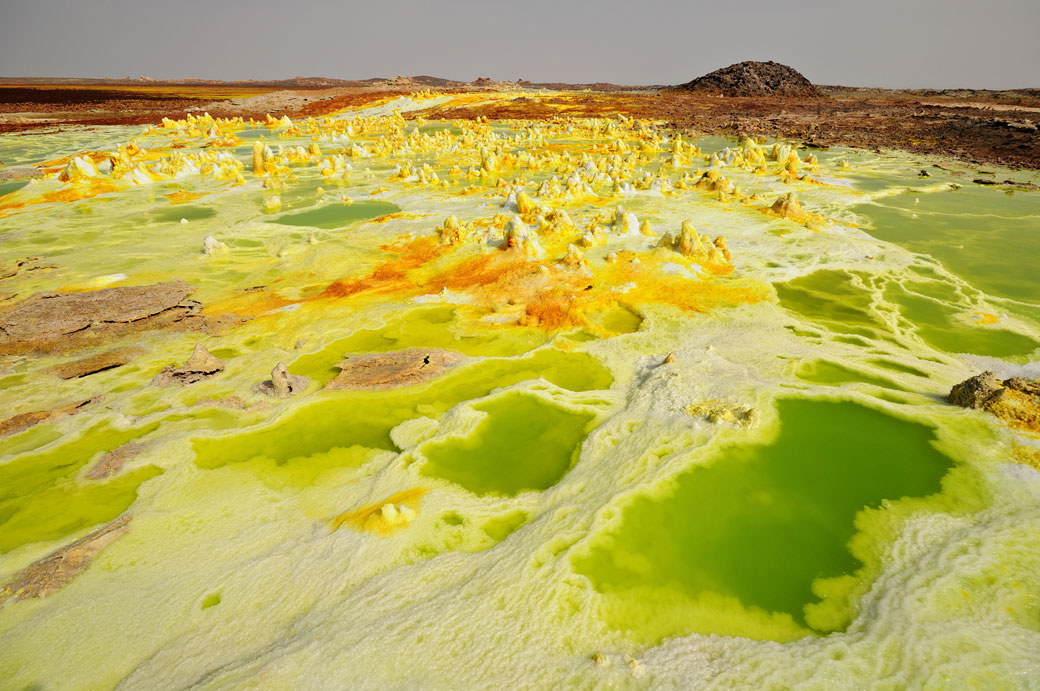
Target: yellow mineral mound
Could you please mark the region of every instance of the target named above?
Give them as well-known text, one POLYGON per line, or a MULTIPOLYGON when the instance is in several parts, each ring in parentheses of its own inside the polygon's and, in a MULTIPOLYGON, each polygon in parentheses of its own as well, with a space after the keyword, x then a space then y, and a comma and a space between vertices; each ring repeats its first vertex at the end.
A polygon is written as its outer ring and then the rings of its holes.
POLYGON ((534 223, 539 215, 543 214, 544 210, 530 197, 526 191, 521 191, 515 196, 516 204, 516 208, 521 218, 528 223, 534 223))
POLYGON ((575 244, 568 244, 567 253, 560 261, 561 264, 574 269, 588 268, 588 263, 583 252, 575 244))
POLYGON ((265 163, 265 146, 263 141, 259 140, 253 143, 253 161, 252 163, 254 175, 260 176, 266 174, 265 163))
POLYGON ((664 244, 680 254, 692 260, 703 268, 716 275, 724 275, 733 271, 731 260, 732 256, 723 237, 719 236, 713 241, 707 236, 702 236, 698 234, 690 220, 683 220, 680 233, 675 238, 665 237, 664 244))
POLYGON ((707 170, 694 185, 696 188, 728 194, 733 194, 737 191, 734 183, 716 170, 707 170))
POLYGON ((445 219, 443 226, 437 229, 441 244, 446 245, 458 245, 465 244, 470 241, 472 233, 472 228, 460 222, 454 214, 445 219))
POLYGON ((803 225, 812 230, 818 230, 826 221, 821 217, 804 210, 794 192, 789 192, 779 197, 769 208, 760 209, 764 212, 779 218, 784 218, 803 225))
POLYGON ((540 244, 536 235, 531 230, 518 216, 514 216, 507 224, 505 230, 505 241, 501 248, 505 250, 518 250, 528 257, 539 257, 544 256, 544 251, 540 244))

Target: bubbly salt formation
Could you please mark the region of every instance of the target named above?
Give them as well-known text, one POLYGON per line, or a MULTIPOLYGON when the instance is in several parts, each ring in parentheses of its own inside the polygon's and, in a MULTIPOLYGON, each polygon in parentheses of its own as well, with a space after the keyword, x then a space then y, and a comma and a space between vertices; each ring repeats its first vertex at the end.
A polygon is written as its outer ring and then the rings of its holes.
POLYGON ((566 118, 569 94, 525 95, 561 112, 554 122, 424 120, 438 109, 495 108, 518 95, 493 93, 404 96, 300 122, 272 115, 259 122, 192 116, 157 126, 0 138, 0 158, 16 166, 38 165, 43 175, 0 197, 0 353, 0 679, 14 688, 298 687, 302 685, 468 687, 1026 687, 1039 675, 1040 447, 1025 429, 944 401, 952 386, 987 369, 997 382, 1036 380, 1040 323, 1034 275, 1019 259, 1040 254, 1037 193, 968 186, 972 170, 946 163, 922 183, 919 159, 846 150, 806 152, 787 142, 688 138, 622 115, 593 119, 566 118))

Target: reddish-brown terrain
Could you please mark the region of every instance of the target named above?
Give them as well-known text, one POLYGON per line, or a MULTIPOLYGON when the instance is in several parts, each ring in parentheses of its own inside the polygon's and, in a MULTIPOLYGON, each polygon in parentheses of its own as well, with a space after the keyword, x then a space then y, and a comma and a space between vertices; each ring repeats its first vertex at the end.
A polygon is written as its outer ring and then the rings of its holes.
POLYGON ((400 77, 351 82, 310 78, 278 82, 166 82, 123 80, 0 80, 0 132, 24 132, 68 125, 142 124, 159 122, 162 117, 183 117, 186 111, 207 111, 215 116, 263 117, 264 113, 287 114, 292 118, 314 116, 396 94, 421 90, 446 91, 485 90, 519 92, 511 98, 486 107, 442 108, 423 112, 423 118, 508 118, 549 119, 562 116, 613 116, 618 113, 663 121, 681 129, 701 133, 779 136, 815 146, 846 145, 875 149, 890 148, 956 157, 969 162, 1040 169, 1040 88, 1005 91, 955 90, 892 90, 814 85, 819 96, 760 95, 721 96, 716 88, 628 87, 605 84, 580 85, 497 82, 484 78, 468 83, 429 77, 400 77))

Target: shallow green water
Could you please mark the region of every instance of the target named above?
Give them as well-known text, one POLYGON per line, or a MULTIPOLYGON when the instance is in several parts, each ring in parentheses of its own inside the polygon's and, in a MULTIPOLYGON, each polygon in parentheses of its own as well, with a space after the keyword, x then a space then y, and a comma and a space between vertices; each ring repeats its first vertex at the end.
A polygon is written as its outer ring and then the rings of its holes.
POLYGON ((775 284, 781 305, 827 327, 834 333, 895 341, 896 327, 914 332, 932 346, 950 353, 972 353, 1010 359, 1020 359, 1031 354, 1040 344, 1030 336, 998 326, 970 324, 967 319, 979 310, 973 302, 977 294, 968 287, 960 288, 924 269, 917 267, 896 279, 877 280, 865 274, 830 270, 817 271, 787 282, 775 284))
POLYGON ((522 354, 544 343, 546 339, 545 333, 534 329, 512 330, 506 334, 476 332, 460 328, 455 309, 449 306, 405 310, 389 318, 383 327, 359 330, 347 337, 332 342, 317 352, 300 356, 289 367, 290 372, 323 383, 336 376, 341 371, 335 365, 350 354, 376 353, 420 347, 452 350, 469 356, 508 357, 522 354))
POLYGON ((927 377, 928 373, 909 365, 882 358, 870 359, 870 363, 889 370, 905 374, 909 374, 918 377, 927 377))
POLYGON ((300 482, 306 482, 328 467, 354 465, 366 456, 354 448, 397 450, 389 432, 400 423, 421 416, 439 416, 456 404, 485 396, 495 389, 528 380, 542 378, 560 387, 574 391, 609 389, 613 380, 608 370, 588 354, 544 349, 526 357, 507 359, 488 359, 461 366, 429 384, 397 390, 382 391, 332 392, 271 426, 227 437, 194 440, 195 464, 203 468, 213 468, 232 463, 251 461, 266 469, 288 465, 284 472, 299 476, 300 482))
POLYGON ((593 313, 586 316, 590 322, 600 327, 609 333, 618 334, 634 333, 638 331, 643 321, 642 317, 632 310, 623 306, 616 305, 611 308, 599 313, 593 313))
POLYGON ((798 377, 807 381, 821 384, 834 385, 846 383, 864 383, 891 389, 901 389, 899 385, 890 380, 830 362, 817 360, 806 364, 800 367, 797 372, 798 377))
POLYGON ((270 221, 285 225, 313 227, 324 229, 338 229, 359 221, 368 220, 401 211, 400 207, 392 203, 380 201, 361 201, 348 204, 336 201, 325 204, 315 208, 304 211, 286 214, 270 221))
POLYGON ((1008 192, 963 181, 961 189, 947 188, 939 192, 919 193, 912 191, 856 208, 858 212, 871 221, 868 232, 878 238, 939 259, 952 271, 978 288, 991 294, 1037 304, 1040 299, 1034 267, 1024 257, 1040 257, 1040 192, 1008 192))
POLYGON ((473 409, 488 414, 467 437, 446 440, 426 447, 423 451, 429 462, 422 472, 449 480, 477 494, 498 494, 513 495, 522 490, 544 490, 556 483, 573 463, 593 415, 567 411, 530 394, 514 394, 498 397, 473 409))
POLYGON ((877 337, 887 330, 886 326, 873 310, 872 297, 869 292, 856 285, 853 274, 843 271, 823 270, 783 283, 775 285, 781 304, 787 308, 830 326, 840 333, 877 337))
POLYGON ((77 476, 88 462, 98 459, 101 452, 106 452, 157 429, 158 422, 138 429, 117 430, 102 422, 82 434, 79 438, 46 451, 19 457, 0 465, 0 554, 30 542, 58 539, 77 530, 114 519, 134 501, 139 484, 163 471, 151 466, 136 469, 109 480, 79 480, 77 476))
POLYGON ((216 216, 216 210, 210 207, 205 206, 187 205, 175 205, 163 208, 151 214, 151 218, 155 221, 161 223, 175 223, 179 222, 183 219, 190 221, 194 221, 211 218, 216 216))
MULTIPOLYGON (((575 568, 608 595, 640 587, 647 608, 643 612, 629 611, 636 602, 628 601, 610 614, 614 625, 652 638, 698 631, 704 633, 718 632, 697 627, 712 617, 674 618, 659 608, 677 595, 691 599, 707 593, 736 598, 744 607, 789 615, 798 626, 807 626, 804 607, 818 599, 813 589, 814 581, 853 574, 861 565, 847 547, 856 531, 855 516, 866 507, 877 507, 902 497, 930 495, 940 490, 940 481, 952 462, 932 446, 933 430, 854 404, 782 398, 778 405, 781 423, 779 438, 769 446, 724 446, 710 461, 679 476, 666 496, 636 499, 625 509, 621 525, 596 540, 590 552, 575 560, 575 568)), ((725 633, 758 637, 756 625, 730 616, 725 633)))
POLYGON ((7 182, 0 183, 0 196, 8 194, 24 187, 29 182, 26 180, 16 180, 7 182))
POLYGON ((893 285, 885 290, 885 299, 898 306, 903 316, 912 323, 922 338, 937 348, 953 353, 973 353, 1005 358, 1028 355, 1040 346, 1039 342, 1028 336, 997 327, 970 326, 954 319, 955 311, 932 297, 909 293, 893 285))

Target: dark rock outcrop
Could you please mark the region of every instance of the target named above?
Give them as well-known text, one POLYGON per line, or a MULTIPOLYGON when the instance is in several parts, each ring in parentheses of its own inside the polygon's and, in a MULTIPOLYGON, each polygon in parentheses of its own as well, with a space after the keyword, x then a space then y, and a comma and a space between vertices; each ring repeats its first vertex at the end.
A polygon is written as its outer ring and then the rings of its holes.
POLYGON ((717 94, 736 97, 774 96, 803 97, 818 97, 823 96, 811 82, 795 69, 772 61, 767 62, 745 61, 712 72, 675 88, 682 90, 717 94))
POLYGON ((986 371, 954 386, 947 397, 948 402, 959 406, 985 410, 992 413, 1012 427, 1040 433, 1040 381, 1014 377, 1001 381, 990 371, 986 371))
POLYGON ((63 379, 79 378, 100 372, 116 368, 126 364, 143 351, 138 348, 123 348, 104 352, 85 358, 63 364, 53 369, 53 373, 63 379))
POLYGON ((30 178, 37 178, 43 175, 42 171, 34 167, 13 167, 0 170, 0 182, 30 178))
POLYGON ((85 477, 92 480, 105 480, 119 473, 124 465, 135 458, 140 452, 146 448, 147 443, 135 442, 126 443, 111 451, 105 453, 88 472, 85 477))

